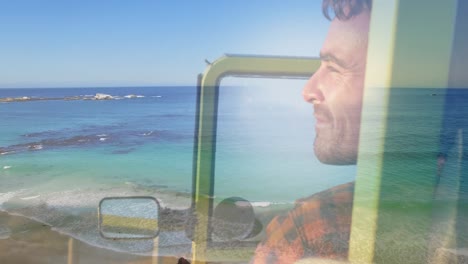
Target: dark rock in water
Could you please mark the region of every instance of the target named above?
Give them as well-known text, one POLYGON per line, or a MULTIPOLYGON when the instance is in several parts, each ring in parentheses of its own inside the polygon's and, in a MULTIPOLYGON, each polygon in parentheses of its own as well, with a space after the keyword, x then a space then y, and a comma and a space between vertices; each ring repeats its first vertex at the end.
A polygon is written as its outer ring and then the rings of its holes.
POLYGON ((25 101, 38 100, 37 98, 33 98, 25 96, 21 97, 18 97, 14 98, 10 97, 4 98, 0 98, 0 102, 14 102, 25 101))
POLYGON ((35 151, 57 147, 64 147, 79 146, 97 144, 107 143, 108 136, 105 141, 103 137, 99 137, 95 135, 80 135, 69 138, 59 138, 45 139, 37 141, 20 144, 11 145, 7 147, 0 148, 0 153, 3 155, 22 152, 27 151, 35 151))
POLYGON ((192 196, 192 194, 187 192, 188 193, 178 192, 176 193, 176 197, 180 197, 191 198, 192 196))
POLYGON ((46 98, 30 97, 25 96, 21 97, 18 97, 14 98, 10 97, 4 98, 0 98, 0 102, 21 102, 38 101, 55 100, 62 100, 65 98, 46 98))
POLYGON ((158 189, 164 189, 169 187, 166 185, 154 184, 150 184, 152 185, 148 185, 148 187, 158 189))
MULTIPOLYGON (((37 97, 30 97, 26 96, 20 97, 10 97, 0 98, 0 103, 24 102, 35 101, 41 101, 62 100, 66 101, 85 100, 105 100, 122 99, 122 97, 114 96, 108 94, 100 93, 95 93, 97 94, 93 96, 89 96, 85 95, 86 96, 79 95, 75 96, 55 97, 51 98, 37 97)), ((128 95, 123 97, 123 98, 132 99, 139 98, 143 98, 146 96, 140 95, 135 95, 131 94, 133 95, 128 95)))
POLYGON ((127 154, 134 151, 136 149, 134 148, 131 148, 127 149, 123 149, 112 151, 112 154, 127 154))
POLYGON ((69 96, 71 97, 67 97, 63 98, 63 100, 68 101, 76 100, 80 100, 84 99, 84 97, 76 96, 69 96))
POLYGON ((193 135, 187 134, 183 134, 168 130, 140 130, 126 129, 131 124, 122 123, 117 124, 98 126, 100 125, 90 126, 75 130, 67 128, 53 131, 49 130, 29 133, 21 135, 25 139, 29 139, 29 142, 0 147, 0 155, 4 155, 32 151, 49 150, 49 149, 65 147, 91 147, 105 145, 113 145, 116 149, 111 154, 127 154, 135 150, 137 146, 144 145, 150 143, 157 143, 163 141, 176 142, 180 140, 192 139, 193 135))
POLYGON ((46 131, 36 132, 20 135, 23 137, 48 137, 60 135, 60 132, 58 131, 54 131, 48 130, 46 131))
POLYGON ((80 136, 75 136, 70 138, 58 139, 51 139, 41 140, 39 143, 45 146, 49 146, 53 147, 60 146, 71 146, 92 144, 101 141, 100 138, 95 135, 78 135, 80 136))
POLYGON ((2 155, 13 154, 14 152, 13 150, 9 150, 6 148, 0 148, 0 155, 2 155))

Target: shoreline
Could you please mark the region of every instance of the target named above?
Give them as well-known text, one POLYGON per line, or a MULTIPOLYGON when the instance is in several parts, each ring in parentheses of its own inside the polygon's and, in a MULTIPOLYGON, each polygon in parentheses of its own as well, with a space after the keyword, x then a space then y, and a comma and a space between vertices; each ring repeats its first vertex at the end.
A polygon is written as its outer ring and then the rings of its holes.
MULTIPOLYGON (((3 263, 104 263, 131 263, 140 264, 153 263, 153 257, 120 252, 93 246, 59 232, 53 230, 51 226, 35 221, 23 216, 13 215, 0 210, 0 229, 2 232, 0 235, 0 262, 3 263)), ((178 257, 158 257, 164 263, 177 263, 178 257)))
MULTIPOLYGON (((159 256, 156 263, 154 256, 120 251, 109 248, 97 246, 80 240, 72 235, 56 230, 53 226, 35 219, 12 212, 11 213, 0 210, 0 263, 66 263, 70 264, 79 263, 132 263, 136 264, 165 263, 176 263, 181 256, 190 260, 190 252, 182 253, 176 256, 159 256)), ((237 245, 232 245, 231 252, 226 251, 222 253, 222 257, 213 255, 209 263, 245 263, 239 261, 238 257, 245 254, 249 255, 253 253, 255 242, 249 239, 243 247, 242 244, 237 245)), ((269 210, 265 208, 260 208, 261 213, 257 215, 259 220, 263 225, 282 210, 269 210)), ((170 220, 170 222, 161 222, 161 228, 166 229, 177 230, 181 228, 180 224, 170 220)), ((187 211, 183 210, 179 212, 166 208, 161 213, 169 215, 177 212, 179 218, 185 218, 187 211)), ((261 223, 258 235, 264 232, 261 223)))

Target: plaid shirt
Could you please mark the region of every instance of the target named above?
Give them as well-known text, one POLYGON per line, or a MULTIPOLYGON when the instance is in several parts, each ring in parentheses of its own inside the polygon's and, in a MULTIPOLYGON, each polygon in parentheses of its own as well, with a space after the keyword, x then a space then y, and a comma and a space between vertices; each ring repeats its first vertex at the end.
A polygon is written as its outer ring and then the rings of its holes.
POLYGON ((266 228, 266 238, 257 248, 252 263, 257 264, 293 263, 303 258, 313 257, 335 259, 346 259, 348 254, 353 199, 354 183, 352 182, 334 187, 306 198, 298 200, 294 209, 286 215, 275 217, 266 228))

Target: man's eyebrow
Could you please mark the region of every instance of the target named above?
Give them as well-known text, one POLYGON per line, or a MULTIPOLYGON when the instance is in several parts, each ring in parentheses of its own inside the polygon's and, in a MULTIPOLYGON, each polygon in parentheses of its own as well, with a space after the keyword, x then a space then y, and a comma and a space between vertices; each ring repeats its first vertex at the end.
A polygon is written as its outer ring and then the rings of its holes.
POLYGON ((348 65, 342 60, 338 58, 334 55, 330 53, 326 53, 320 52, 320 59, 323 61, 331 62, 335 63, 341 67, 346 68, 347 68, 348 65))

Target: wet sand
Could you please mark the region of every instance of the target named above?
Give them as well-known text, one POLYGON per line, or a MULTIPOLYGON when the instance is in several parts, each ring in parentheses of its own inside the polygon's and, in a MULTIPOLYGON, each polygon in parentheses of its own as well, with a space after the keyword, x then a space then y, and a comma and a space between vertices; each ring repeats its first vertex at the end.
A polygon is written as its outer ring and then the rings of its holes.
POLYGON ((30 263, 65 263, 69 264, 86 263, 132 263, 136 264, 165 263, 177 263, 177 258, 173 257, 166 257, 156 260, 151 257, 135 255, 117 252, 105 249, 94 247, 75 239, 71 239, 67 236, 52 230, 50 226, 36 222, 24 217, 11 215, 4 212, 0 212, 0 263, 4 264, 17 263, 27 264, 30 263))

